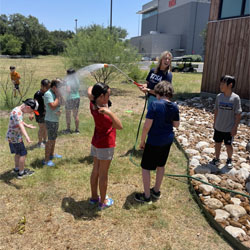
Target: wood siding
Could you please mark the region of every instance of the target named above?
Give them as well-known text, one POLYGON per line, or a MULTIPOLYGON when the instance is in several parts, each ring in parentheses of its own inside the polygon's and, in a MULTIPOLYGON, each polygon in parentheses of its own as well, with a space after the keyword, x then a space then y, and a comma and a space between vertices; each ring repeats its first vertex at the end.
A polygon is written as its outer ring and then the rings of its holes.
POLYGON ((218 0, 211 1, 210 16, 208 26, 205 58, 202 82, 201 92, 215 93, 213 94, 219 93, 219 87, 220 77, 226 74, 235 76, 236 80, 236 85, 234 89, 234 92, 244 99, 250 99, 250 39, 249 35, 250 25, 250 16, 246 17, 221 20, 216 20, 218 17, 220 1, 218 0))

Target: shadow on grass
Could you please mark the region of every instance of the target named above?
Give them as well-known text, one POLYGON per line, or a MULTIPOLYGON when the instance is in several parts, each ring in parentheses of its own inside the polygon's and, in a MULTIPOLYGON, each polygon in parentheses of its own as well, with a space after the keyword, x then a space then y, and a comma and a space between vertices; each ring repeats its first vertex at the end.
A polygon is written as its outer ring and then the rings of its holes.
POLYGON ((31 151, 37 148, 38 148, 37 143, 36 144, 30 145, 26 147, 26 150, 31 151))
POLYGON ((143 152, 143 150, 137 150, 133 148, 131 149, 129 149, 125 154, 118 156, 121 157, 126 157, 132 155, 134 157, 138 158, 142 158, 143 152))
POLYGON ((11 182, 12 179, 16 178, 17 174, 16 174, 11 170, 9 170, 1 174, 0 175, 0 180, 4 182, 5 184, 15 187, 16 189, 20 189, 22 188, 21 186, 11 182))
POLYGON ((91 164, 93 163, 93 156, 89 156, 91 155, 87 156, 86 156, 82 158, 79 158, 79 162, 82 163, 88 162, 86 163, 91 164))
POLYGON ((133 208, 136 208, 142 205, 142 204, 136 201, 135 201, 134 197, 135 197, 136 192, 135 192, 131 193, 131 194, 127 196, 125 203, 123 205, 123 209, 129 210, 133 208))
POLYGON ((89 204, 88 200, 80 201, 76 201, 71 197, 66 197, 64 198, 63 198, 61 206, 63 211, 64 211, 73 215, 75 219, 80 220, 92 220, 100 216, 98 213, 98 211, 97 206, 96 206, 89 204))

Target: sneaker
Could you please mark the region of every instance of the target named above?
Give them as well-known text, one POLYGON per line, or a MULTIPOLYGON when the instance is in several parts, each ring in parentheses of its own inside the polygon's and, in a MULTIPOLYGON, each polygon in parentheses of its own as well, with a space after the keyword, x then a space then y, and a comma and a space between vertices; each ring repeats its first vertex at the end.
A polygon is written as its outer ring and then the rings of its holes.
POLYGON ((215 158, 213 160, 209 162, 211 164, 217 166, 220 164, 220 160, 215 158))
POLYGON ((19 173, 19 169, 14 168, 13 171, 13 173, 19 173))
POLYGON ((232 159, 230 158, 228 158, 226 162, 227 167, 229 168, 233 168, 232 159))
POLYGON ((43 160, 42 164, 50 167, 55 166, 55 163, 52 163, 54 162, 50 160, 46 162, 46 161, 43 160))
POLYGON ((136 193, 134 198, 136 201, 141 203, 152 204, 152 202, 151 197, 147 198, 146 198, 144 193, 136 193))
POLYGON ((79 134, 80 132, 77 128, 75 131, 76 134, 79 134))
POLYGON ((45 144, 42 142, 40 143, 38 143, 37 146, 39 148, 45 148, 45 144))
POLYGON ((64 134, 71 134, 72 133, 70 129, 66 129, 65 131, 64 129, 64 134))
POLYGON ((108 208, 114 204, 114 203, 113 199, 109 198, 106 199, 107 202, 105 203, 100 203, 99 201, 99 207, 98 208, 99 210, 103 210, 107 208, 108 208))
POLYGON ((33 175, 34 173, 35 172, 28 169, 24 169, 24 172, 22 174, 18 173, 17 178, 20 179, 24 178, 24 177, 33 175))
POLYGON ((89 204, 94 205, 98 203, 99 201, 100 203, 100 198, 96 199, 90 198, 89 200, 89 204))
POLYGON ((151 196, 156 199, 160 199, 161 197, 161 192, 159 191, 160 192, 155 192, 153 187, 152 189, 151 187, 150 192, 151 196))
POLYGON ((55 154, 52 156, 50 156, 50 160, 55 159, 61 159, 62 157, 62 155, 55 154))

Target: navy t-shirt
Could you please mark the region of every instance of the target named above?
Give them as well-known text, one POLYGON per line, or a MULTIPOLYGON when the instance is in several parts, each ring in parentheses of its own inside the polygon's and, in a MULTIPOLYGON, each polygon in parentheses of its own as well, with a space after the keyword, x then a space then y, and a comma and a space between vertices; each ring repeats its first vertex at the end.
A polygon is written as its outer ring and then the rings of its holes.
POLYGON ((179 110, 177 104, 173 102, 169 102, 165 100, 161 99, 162 100, 157 100, 152 102, 149 106, 146 118, 154 120, 148 134, 147 143, 152 145, 155 146, 161 146, 172 143, 174 138, 173 125, 173 121, 179 121, 179 110))
POLYGON ((154 89, 155 85, 156 85, 160 82, 164 80, 169 82, 172 83, 172 74, 173 73, 169 72, 164 73, 164 71, 160 70, 159 71, 156 75, 155 70, 156 69, 151 69, 146 79, 147 83, 148 81, 147 88, 148 88, 152 90, 154 89))

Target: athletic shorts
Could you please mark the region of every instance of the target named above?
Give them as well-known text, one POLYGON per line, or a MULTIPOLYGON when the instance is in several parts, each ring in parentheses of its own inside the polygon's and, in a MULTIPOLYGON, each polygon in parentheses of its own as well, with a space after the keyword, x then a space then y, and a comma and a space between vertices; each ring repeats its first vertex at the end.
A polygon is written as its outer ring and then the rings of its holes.
POLYGON ((170 144, 165 145, 161 146, 154 146, 146 143, 142 158, 141 162, 141 166, 143 169, 150 170, 156 170, 157 167, 164 167, 167 161, 170 150, 172 143, 170 144))
POLYGON ((224 141, 224 144, 227 145, 231 145, 233 141, 233 137, 232 137, 230 132, 222 132, 215 129, 213 138, 216 143, 222 143, 220 142, 224 141))
POLYGON ((95 146, 91 145, 91 156, 95 157, 99 160, 112 160, 114 153, 114 147, 112 148, 96 148, 95 146))
POLYGON ((52 122, 45 120, 46 128, 47 128, 48 140, 56 140, 57 136, 58 129, 59 127, 59 123, 57 122, 52 122))
POLYGON ((36 122, 39 123, 45 123, 45 116, 35 116, 36 122))
POLYGON ((74 99, 70 99, 66 101, 65 108, 67 110, 74 110, 79 109, 80 102, 80 98, 76 98, 74 99))
POLYGON ((14 154, 18 155, 23 156, 27 155, 27 151, 23 142, 17 143, 10 143, 12 142, 9 143, 10 151, 13 155, 14 154))
POLYGON ((14 89, 20 90, 19 89, 19 84, 14 84, 14 89))

